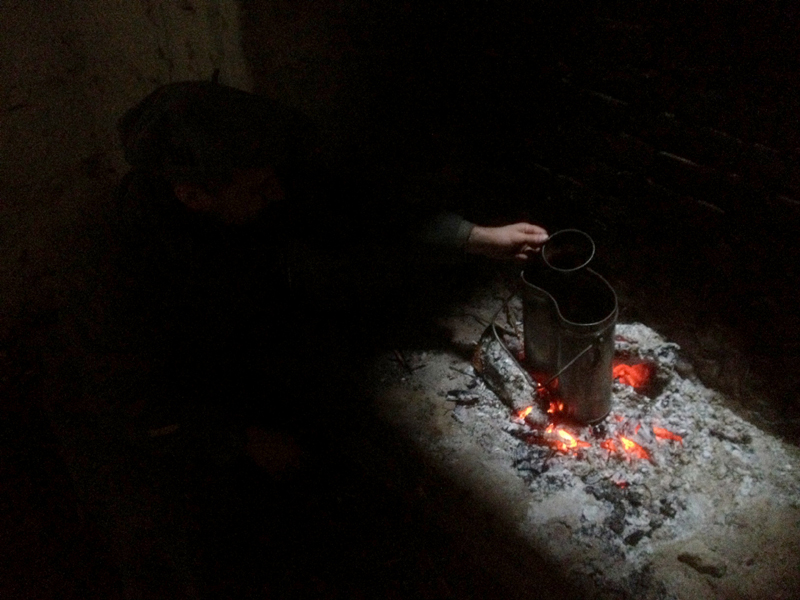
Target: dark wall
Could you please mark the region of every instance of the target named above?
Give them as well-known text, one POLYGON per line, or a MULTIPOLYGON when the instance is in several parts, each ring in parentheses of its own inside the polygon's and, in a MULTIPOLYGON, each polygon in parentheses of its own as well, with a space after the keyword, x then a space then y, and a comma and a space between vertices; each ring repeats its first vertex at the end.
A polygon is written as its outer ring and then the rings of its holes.
MULTIPOLYGON (((791 3, 716 3, 654 2, 646 4, 585 2, 564 25, 551 55, 554 60, 535 97, 543 118, 525 142, 542 190, 560 205, 559 222, 581 223, 608 251, 608 272, 654 290, 648 299, 655 305, 664 305, 666 296, 695 295, 687 309, 735 329, 752 358, 740 367, 741 372, 752 367, 761 379, 764 395, 777 398, 780 407, 797 411, 795 368, 800 358, 800 322, 797 315, 800 206, 800 126, 798 122, 797 9, 791 3)), ((672 318, 693 320, 691 315, 677 314, 672 318)))

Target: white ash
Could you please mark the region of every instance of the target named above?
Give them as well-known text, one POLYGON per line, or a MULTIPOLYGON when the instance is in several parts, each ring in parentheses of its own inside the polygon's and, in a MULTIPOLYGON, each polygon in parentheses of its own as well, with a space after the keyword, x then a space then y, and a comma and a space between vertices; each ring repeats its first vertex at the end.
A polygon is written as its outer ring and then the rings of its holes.
MULTIPOLYGON (((648 362, 654 366, 656 383, 639 392, 624 384, 614 383, 611 414, 597 427, 563 426, 573 435, 591 446, 563 453, 541 443, 543 427, 520 421, 515 411, 501 401, 464 359, 445 352, 408 352, 405 359, 412 365, 427 364, 410 375, 391 359, 383 362, 381 386, 403 377, 398 399, 411 392, 417 400, 392 403, 391 420, 408 432, 419 447, 450 465, 458 455, 464 465, 479 457, 487 472, 507 473, 528 489, 523 519, 514 521, 521 534, 546 552, 555 562, 582 579, 590 578, 602 597, 671 598, 671 585, 654 565, 674 543, 704 535, 705 530, 736 531, 743 516, 766 497, 774 508, 787 507, 791 511, 800 508, 800 461, 784 444, 745 421, 723 405, 723 397, 702 385, 686 367, 678 346, 667 341, 650 328, 637 323, 616 325, 616 354, 627 363, 648 362), (650 459, 630 457, 620 451, 610 452, 599 445, 609 438, 618 443, 621 434, 643 446, 650 459), (682 437, 682 442, 655 437, 653 427, 660 427, 682 437), (446 428, 439 419, 449 414, 453 429, 446 428), (483 459, 470 452, 473 445, 481 449, 483 459)), ((698 572, 698 576, 716 577, 725 570, 698 553, 689 553, 679 563, 698 572)), ((481 333, 467 319, 453 318, 461 347, 480 339, 481 333)), ((504 330, 515 331, 514 323, 506 323, 504 330)), ((464 473, 479 473, 471 466, 464 473)))
MULTIPOLYGON (((627 556, 647 552, 653 540, 676 539, 703 521, 705 505, 722 503, 733 508, 752 495, 768 492, 790 498, 800 493, 798 478, 771 478, 761 456, 761 444, 769 444, 761 432, 723 406, 718 395, 695 380, 682 378, 676 371, 679 347, 640 323, 617 325, 615 352, 621 359, 654 364, 658 393, 648 396, 622 383, 614 382, 611 414, 600 424, 586 427, 563 425, 566 430, 580 440, 591 443, 590 447, 562 452, 545 443, 541 430, 522 423, 505 409, 507 423, 502 422, 503 405, 489 400, 459 418, 467 426, 471 420, 500 419, 498 427, 521 442, 513 449, 513 463, 535 498, 541 499, 568 489, 572 495, 591 497, 600 502, 581 512, 580 534, 604 542, 608 551, 627 556), (620 435, 637 443, 648 453, 649 459, 632 456, 620 448, 620 435), (681 437, 682 441, 658 438, 652 427, 662 428, 681 437), (604 440, 614 440, 614 452, 600 446, 604 440)), ((789 457, 782 457, 780 445, 770 449, 775 464, 789 465, 789 457)), ((573 499, 583 506, 585 500, 573 499)))
POLYGON ((522 352, 522 344, 516 334, 506 330, 495 329, 491 324, 484 332, 478 343, 473 356, 473 367, 493 392, 510 408, 517 411, 530 407, 533 408, 527 417, 530 422, 547 423, 547 416, 534 404, 537 394, 534 381, 521 367, 517 361, 522 352))

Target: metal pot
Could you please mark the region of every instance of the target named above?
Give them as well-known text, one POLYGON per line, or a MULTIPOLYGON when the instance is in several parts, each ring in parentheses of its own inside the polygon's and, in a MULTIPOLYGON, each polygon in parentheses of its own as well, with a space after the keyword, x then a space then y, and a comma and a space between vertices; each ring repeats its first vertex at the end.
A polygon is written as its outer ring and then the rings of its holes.
POLYGON ((541 260, 535 260, 522 272, 524 341, 526 366, 537 378, 547 380, 558 374, 558 396, 563 403, 565 416, 582 423, 592 423, 602 420, 611 408, 612 364, 614 349, 614 328, 618 314, 617 296, 607 281, 591 269, 583 268, 567 271, 551 269, 541 260))

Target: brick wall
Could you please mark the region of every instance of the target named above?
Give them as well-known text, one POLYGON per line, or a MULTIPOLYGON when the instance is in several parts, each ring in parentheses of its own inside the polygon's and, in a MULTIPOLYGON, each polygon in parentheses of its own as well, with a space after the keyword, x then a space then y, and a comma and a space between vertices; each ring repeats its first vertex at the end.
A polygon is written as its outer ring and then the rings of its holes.
POLYGON ((800 357, 800 319, 796 313, 800 294, 800 243, 800 75, 796 34, 800 10, 791 3, 773 1, 764 3, 648 3, 645 9, 633 3, 581 3, 557 17, 558 35, 552 35, 549 61, 539 64, 539 77, 526 100, 537 115, 524 134, 523 153, 531 163, 537 188, 552 201, 548 217, 555 226, 579 226, 590 232, 615 260, 604 267, 620 277, 629 269, 661 291, 675 285, 694 288, 705 310, 714 311, 740 332, 787 404, 797 406, 795 374, 800 357), (654 283, 667 276, 669 287, 654 283))

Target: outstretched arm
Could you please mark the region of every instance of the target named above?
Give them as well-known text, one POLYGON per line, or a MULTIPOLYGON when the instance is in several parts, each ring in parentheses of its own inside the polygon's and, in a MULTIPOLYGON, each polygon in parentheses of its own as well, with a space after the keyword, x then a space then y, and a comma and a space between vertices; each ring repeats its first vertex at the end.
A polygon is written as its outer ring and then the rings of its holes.
POLYGON ((476 225, 453 213, 440 213, 436 216, 424 222, 417 239, 421 244, 421 248, 434 251, 434 255, 447 260, 457 260, 465 254, 481 255, 497 259, 514 259, 525 262, 530 254, 535 253, 548 238, 547 230, 539 226, 522 222, 499 227, 487 227, 476 225))
POLYGON ((548 234, 546 230, 536 225, 521 222, 499 227, 486 227, 475 225, 470 232, 465 245, 465 252, 472 254, 476 254, 498 259, 515 259, 521 261, 527 260, 530 254, 538 252, 540 248, 548 239, 548 234))

